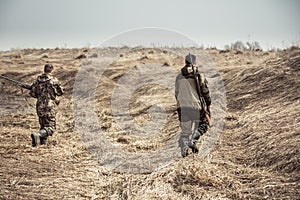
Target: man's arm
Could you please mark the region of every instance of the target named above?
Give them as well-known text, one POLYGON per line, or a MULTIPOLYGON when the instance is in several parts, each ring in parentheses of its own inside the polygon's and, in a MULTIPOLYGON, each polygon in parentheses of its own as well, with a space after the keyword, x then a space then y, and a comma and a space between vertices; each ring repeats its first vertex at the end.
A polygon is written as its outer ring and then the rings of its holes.
POLYGON ((177 75, 175 82, 175 97, 177 100, 178 93, 178 89, 179 91, 178 87, 178 83, 179 75, 177 75))
POLYGON ((57 78, 54 78, 53 80, 54 84, 53 85, 55 93, 55 95, 60 96, 62 96, 64 93, 64 89, 61 85, 57 78))
POLYGON ((56 86, 57 96, 62 96, 64 93, 64 88, 59 84, 56 86))
POLYGON ((31 85, 31 88, 29 93, 31 97, 36 98, 37 98, 37 93, 36 89, 37 91, 36 84, 37 84, 36 81, 31 85))
POLYGON ((200 87, 201 91, 206 103, 206 104, 208 108, 211 104, 211 99, 208 86, 208 82, 204 75, 204 74, 201 73, 200 76, 200 87))
POLYGON ((204 85, 202 87, 203 96, 205 100, 207 106, 209 107, 211 104, 211 98, 209 93, 208 84, 207 80, 205 78, 204 85))
POLYGON ((179 121, 181 121, 181 110, 180 105, 177 98, 178 98, 179 89, 178 85, 178 81, 179 81, 181 75, 177 75, 175 82, 175 96, 177 104, 177 112, 179 121))

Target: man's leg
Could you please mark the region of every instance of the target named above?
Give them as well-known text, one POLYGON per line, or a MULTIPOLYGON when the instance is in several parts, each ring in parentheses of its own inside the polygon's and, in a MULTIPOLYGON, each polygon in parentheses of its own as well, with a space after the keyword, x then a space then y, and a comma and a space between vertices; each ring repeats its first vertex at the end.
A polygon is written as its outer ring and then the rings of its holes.
POLYGON ((190 121, 186 121, 184 122, 180 122, 181 132, 182 130, 179 140, 179 145, 181 149, 181 153, 182 157, 186 157, 188 155, 189 141, 189 137, 191 133, 191 128, 192 122, 190 121))
POLYGON ((48 136, 52 136, 55 130, 56 126, 56 122, 55 117, 51 116, 48 116, 41 119, 42 124, 41 122, 41 127, 40 132, 39 130, 41 136, 40 139, 40 144, 42 145, 46 144, 46 143, 48 136))
POLYGON ((191 136, 190 143, 189 141, 189 146, 192 150, 193 153, 198 153, 199 151, 196 145, 196 142, 199 140, 200 136, 201 136, 207 131, 208 127, 208 123, 205 121, 200 121, 197 126, 197 122, 194 123, 196 123, 196 127, 197 127, 199 128, 196 128, 191 136))
POLYGON ((54 133, 56 126, 56 124, 55 117, 39 117, 40 129, 38 133, 31 134, 32 142, 32 146, 34 147, 38 145, 39 144, 43 145, 47 143, 46 142, 49 135, 50 136, 54 133))

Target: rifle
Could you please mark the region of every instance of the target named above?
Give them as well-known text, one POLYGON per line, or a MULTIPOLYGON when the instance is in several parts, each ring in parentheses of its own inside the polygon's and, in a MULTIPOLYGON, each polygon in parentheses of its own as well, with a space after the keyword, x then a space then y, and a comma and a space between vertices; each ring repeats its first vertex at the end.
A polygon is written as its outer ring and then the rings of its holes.
POLYGON ((0 78, 2 78, 11 82, 21 87, 26 89, 31 90, 31 85, 26 84, 15 80, 9 78, 2 75, 0 75, 0 78))
POLYGON ((195 69, 192 58, 190 52, 189 55, 192 67, 193 75, 196 82, 196 88, 197 92, 200 102, 202 110, 203 112, 204 110, 205 117, 209 125, 210 127, 211 125, 210 113, 208 109, 204 98, 201 91, 199 81, 199 77, 198 68, 197 66, 195 71, 195 69))

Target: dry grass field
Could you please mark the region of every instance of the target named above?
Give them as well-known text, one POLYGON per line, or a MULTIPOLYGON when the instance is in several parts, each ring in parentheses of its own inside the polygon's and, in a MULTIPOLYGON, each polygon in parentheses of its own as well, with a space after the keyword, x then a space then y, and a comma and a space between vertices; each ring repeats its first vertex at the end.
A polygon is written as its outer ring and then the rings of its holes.
MULTIPOLYGON (((36 76, 41 73, 45 64, 50 62, 55 68, 55 75, 61 82, 66 92, 62 98, 57 116, 57 132, 48 139, 48 145, 32 148, 30 134, 40 129, 35 111, 35 99, 29 97, 28 90, 17 87, 5 80, 0 79, 0 199, 187 199, 299 199, 300 193, 300 88, 300 48, 294 47, 280 51, 222 51, 215 49, 204 50, 211 60, 204 62, 209 65, 213 62, 218 72, 205 70, 211 91, 215 91, 213 97, 213 113, 216 128, 210 130, 199 142, 207 141, 218 128, 220 134, 213 143, 213 147, 209 152, 203 144, 198 156, 191 154, 183 160, 176 145, 179 125, 176 112, 176 103, 173 91, 154 83, 137 88, 128 98, 128 115, 123 115, 111 107, 124 93, 116 94, 114 89, 122 86, 122 82, 130 81, 130 70, 135 69, 142 72, 149 69, 142 66, 154 66, 150 76, 140 77, 146 81, 155 82, 155 77, 165 77, 175 81, 176 74, 167 72, 178 72, 184 63, 181 53, 186 54, 201 51, 198 49, 161 49, 141 48, 107 48, 98 50, 96 54, 93 49, 29 49, 0 52, 0 74, 27 83, 32 83, 36 76), (75 92, 74 84, 79 80, 78 73, 83 66, 93 66, 93 59, 100 60, 110 55, 118 55, 104 69, 95 91, 94 107, 96 116, 93 120, 97 121, 101 130, 101 137, 105 137, 107 142, 92 141, 90 145, 77 128, 74 111, 75 92), (165 125, 158 131, 152 126, 153 134, 147 135, 132 128, 132 123, 144 127, 152 123, 150 113, 164 113, 165 125), (105 149, 109 142, 117 149, 126 152, 115 159, 111 158, 110 162, 120 162, 118 166, 123 166, 122 170, 100 159, 109 160, 108 155, 117 155, 106 151, 102 152, 100 158, 91 153, 95 149, 105 149), (145 164, 145 170, 132 170, 132 163, 125 163, 128 154, 149 156, 155 163, 146 163, 142 156, 134 158, 138 169, 145 164), (217 78, 223 79, 226 102, 217 90, 217 78), (224 112, 224 122, 220 117, 224 112), (118 120, 123 120, 123 124, 118 124, 118 120), (160 158, 151 158, 152 154, 160 158), (155 107, 158 103, 163 108, 155 107)), ((83 93, 91 92, 88 82, 83 93)), ((97 79, 98 74, 91 69, 97 79)), ((82 119, 83 123, 90 123, 82 119)))

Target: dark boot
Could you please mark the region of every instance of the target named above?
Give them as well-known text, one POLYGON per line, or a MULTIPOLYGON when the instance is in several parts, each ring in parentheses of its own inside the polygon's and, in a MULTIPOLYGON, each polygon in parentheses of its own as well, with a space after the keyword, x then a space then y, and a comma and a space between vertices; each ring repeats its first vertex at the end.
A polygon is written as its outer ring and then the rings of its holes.
POLYGON ((188 156, 188 139, 186 137, 182 137, 182 135, 179 140, 179 145, 181 149, 181 153, 182 157, 184 157, 188 156))
POLYGON ((41 145, 45 145, 47 141, 47 137, 43 138, 41 138, 40 143, 41 145))
POLYGON ((185 145, 181 147, 181 154, 183 158, 187 156, 188 156, 188 145, 185 145))
POLYGON ((40 143, 40 134, 38 133, 33 133, 32 135, 31 133, 32 142, 32 146, 35 147, 40 143))
POLYGON ((193 153, 198 153, 199 151, 198 147, 196 146, 196 142, 192 142, 192 140, 189 144, 189 146, 192 150, 193 153))
POLYGON ((48 135, 46 130, 42 129, 39 131, 40 137, 40 143, 41 145, 45 145, 47 140, 48 135))
POLYGON ((202 134, 197 130, 194 130, 196 131, 192 134, 191 139, 188 146, 191 148, 193 153, 198 153, 199 151, 198 146, 197 148, 196 143, 202 134))

